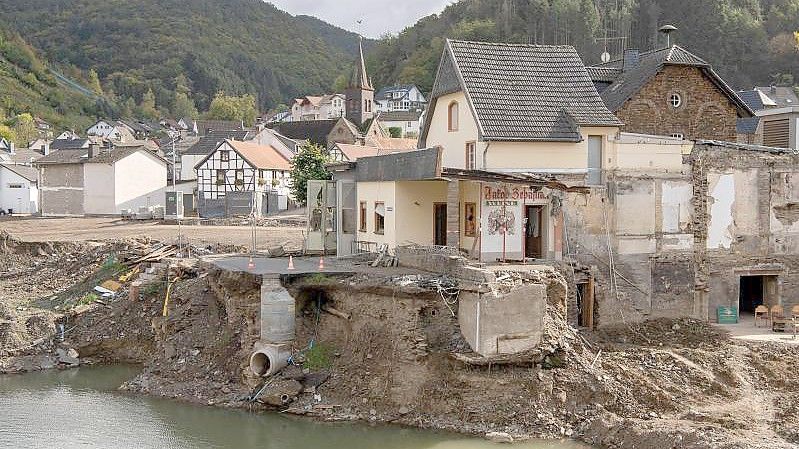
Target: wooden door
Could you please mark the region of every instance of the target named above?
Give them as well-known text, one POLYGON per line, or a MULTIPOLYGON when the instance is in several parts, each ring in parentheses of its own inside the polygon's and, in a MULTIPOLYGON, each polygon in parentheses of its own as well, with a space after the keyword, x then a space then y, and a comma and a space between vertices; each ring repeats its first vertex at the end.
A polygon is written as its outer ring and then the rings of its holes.
POLYGON ((525 233, 525 257, 530 258, 542 258, 542 233, 542 223, 543 213, 542 215, 543 206, 526 206, 526 211, 525 216, 526 220, 525 233))
POLYGON ((434 244, 438 246, 446 246, 447 234, 447 203, 434 203, 434 244))

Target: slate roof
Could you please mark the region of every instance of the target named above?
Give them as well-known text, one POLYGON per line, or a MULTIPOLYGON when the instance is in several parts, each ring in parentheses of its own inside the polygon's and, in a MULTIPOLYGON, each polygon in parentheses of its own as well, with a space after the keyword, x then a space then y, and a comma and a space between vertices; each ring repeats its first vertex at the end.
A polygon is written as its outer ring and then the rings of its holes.
POLYGON ((798 98, 796 92, 792 87, 774 86, 767 87, 755 87, 756 90, 761 92, 767 96, 779 107, 799 106, 799 96, 798 98))
POLYGON ((588 72, 601 90, 600 94, 602 99, 611 111, 617 111, 666 65, 694 66, 700 68, 710 79, 720 89, 726 94, 743 115, 750 116, 754 113, 712 68, 705 60, 677 45, 640 53, 637 64, 625 66, 624 57, 602 64, 587 68, 588 72))
MULTIPOLYGON (((620 126, 621 122, 611 113, 602 101, 586 71, 581 59, 574 47, 560 46, 493 43, 449 40, 445 54, 451 56, 462 81, 462 86, 473 107, 484 140, 533 141, 581 141, 579 125, 596 126, 620 126)), ((469 106, 461 105, 463 111, 469 106)))
POLYGON ((327 140, 328 136, 337 123, 339 119, 331 119, 327 120, 314 120, 272 123, 267 126, 286 137, 296 140, 305 140, 323 147, 327 147, 327 140))
POLYGON ((76 149, 88 147, 89 143, 89 139, 74 139, 70 140, 62 139, 55 139, 50 144, 50 149, 53 150, 76 149))
POLYGON ((755 116, 753 117, 746 117, 738 118, 736 124, 736 133, 741 134, 756 134, 758 126, 760 121, 760 117, 755 116))
POLYGON ((41 158, 42 154, 36 151, 32 150, 28 148, 17 148, 13 154, 5 150, 0 150, 0 162, 9 162, 17 164, 26 164, 30 163, 33 158, 34 161, 41 158))
POLYGON ((422 111, 390 111, 379 113, 378 118, 379 121, 418 121, 422 115, 422 111))
POLYGON ((38 169, 34 167, 26 165, 6 164, 0 164, 0 167, 4 167, 29 181, 38 182, 38 169))
POLYGON ((204 156, 209 154, 215 150, 219 145, 222 142, 227 139, 242 141, 246 140, 251 137, 251 132, 244 130, 237 130, 235 131, 211 131, 201 138, 193 145, 186 150, 183 154, 188 155, 199 155, 204 156))
POLYGON ((753 89, 751 90, 746 90, 738 91, 737 93, 739 97, 743 101, 754 111, 762 110, 768 107, 773 107, 777 105, 775 101, 757 89, 753 89))
POLYGON ((242 130, 243 128, 242 123, 237 121, 213 120, 196 120, 197 131, 202 135, 206 135, 210 131, 229 131, 242 130))
POLYGON ((99 149, 99 154, 92 158, 88 158, 89 149, 69 149, 53 151, 48 155, 41 158, 34 162, 36 165, 41 164, 49 165, 50 164, 80 164, 89 162, 94 163, 103 163, 112 164, 130 155, 142 150, 155 157, 166 162, 165 160, 142 146, 134 147, 117 147, 112 150, 104 149, 99 149))

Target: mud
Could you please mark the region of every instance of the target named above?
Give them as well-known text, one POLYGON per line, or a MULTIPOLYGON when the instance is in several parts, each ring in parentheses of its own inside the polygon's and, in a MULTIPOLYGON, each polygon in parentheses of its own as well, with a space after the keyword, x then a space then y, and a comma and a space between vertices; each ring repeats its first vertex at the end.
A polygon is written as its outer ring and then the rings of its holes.
POLYGON ((114 246, 66 247, 45 254, 18 245, 2 254, 0 264, 17 267, 16 275, 0 279, 0 326, 14 327, 14 333, 0 331, 4 349, 31 343, 31 339, 50 333, 38 346, 0 354, 0 370, 13 370, 20 358, 29 358, 26 368, 39 369, 31 360, 64 347, 76 350, 82 362, 135 362, 143 365, 142 374, 122 387, 131 391, 217 406, 275 410, 327 420, 365 420, 480 434, 504 432, 516 437, 571 437, 605 448, 791 448, 799 446, 799 373, 799 346, 771 343, 741 343, 706 323, 687 319, 657 321, 580 333, 565 322, 559 303, 549 306, 541 347, 519 357, 476 365, 465 364, 455 355, 472 356, 448 307, 437 293, 399 284, 386 273, 337 278, 323 276, 283 279, 297 302, 297 338, 294 346, 295 364, 265 383, 250 372, 247 361, 258 338, 259 280, 254 276, 202 269, 188 270, 184 279, 174 285, 164 318, 164 291, 152 289, 133 302, 124 293, 105 304, 94 304, 76 316, 73 308, 55 310, 44 298, 59 297, 58 305, 69 303, 62 292, 95 278, 114 246), (24 294, 24 276, 38 276, 32 268, 53 266, 54 284, 24 294), (86 265, 71 273, 58 261, 84 258, 86 265), (69 319, 70 329, 63 343, 58 340, 55 325, 69 319), (350 320, 323 311, 325 305, 350 315, 350 320))

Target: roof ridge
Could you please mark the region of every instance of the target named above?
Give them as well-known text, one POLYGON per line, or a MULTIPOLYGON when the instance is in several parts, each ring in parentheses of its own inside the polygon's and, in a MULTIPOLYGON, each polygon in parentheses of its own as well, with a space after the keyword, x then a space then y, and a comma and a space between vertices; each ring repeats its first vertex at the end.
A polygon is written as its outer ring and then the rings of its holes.
POLYGON ((455 39, 446 39, 450 42, 457 43, 462 43, 484 45, 498 46, 519 47, 542 48, 565 48, 574 49, 575 47, 571 45, 538 44, 517 43, 507 42, 494 42, 478 41, 474 41, 455 39))

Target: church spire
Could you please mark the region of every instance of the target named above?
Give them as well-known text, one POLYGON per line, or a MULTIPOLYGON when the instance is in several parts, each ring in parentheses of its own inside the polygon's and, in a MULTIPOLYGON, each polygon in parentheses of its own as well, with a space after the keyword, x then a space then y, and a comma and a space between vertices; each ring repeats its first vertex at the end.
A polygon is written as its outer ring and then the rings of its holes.
POLYGON ((363 40, 362 36, 359 36, 359 47, 358 60, 354 68, 350 81, 349 88, 355 88, 373 90, 367 74, 365 60, 363 53, 363 48, 362 44, 363 40))

